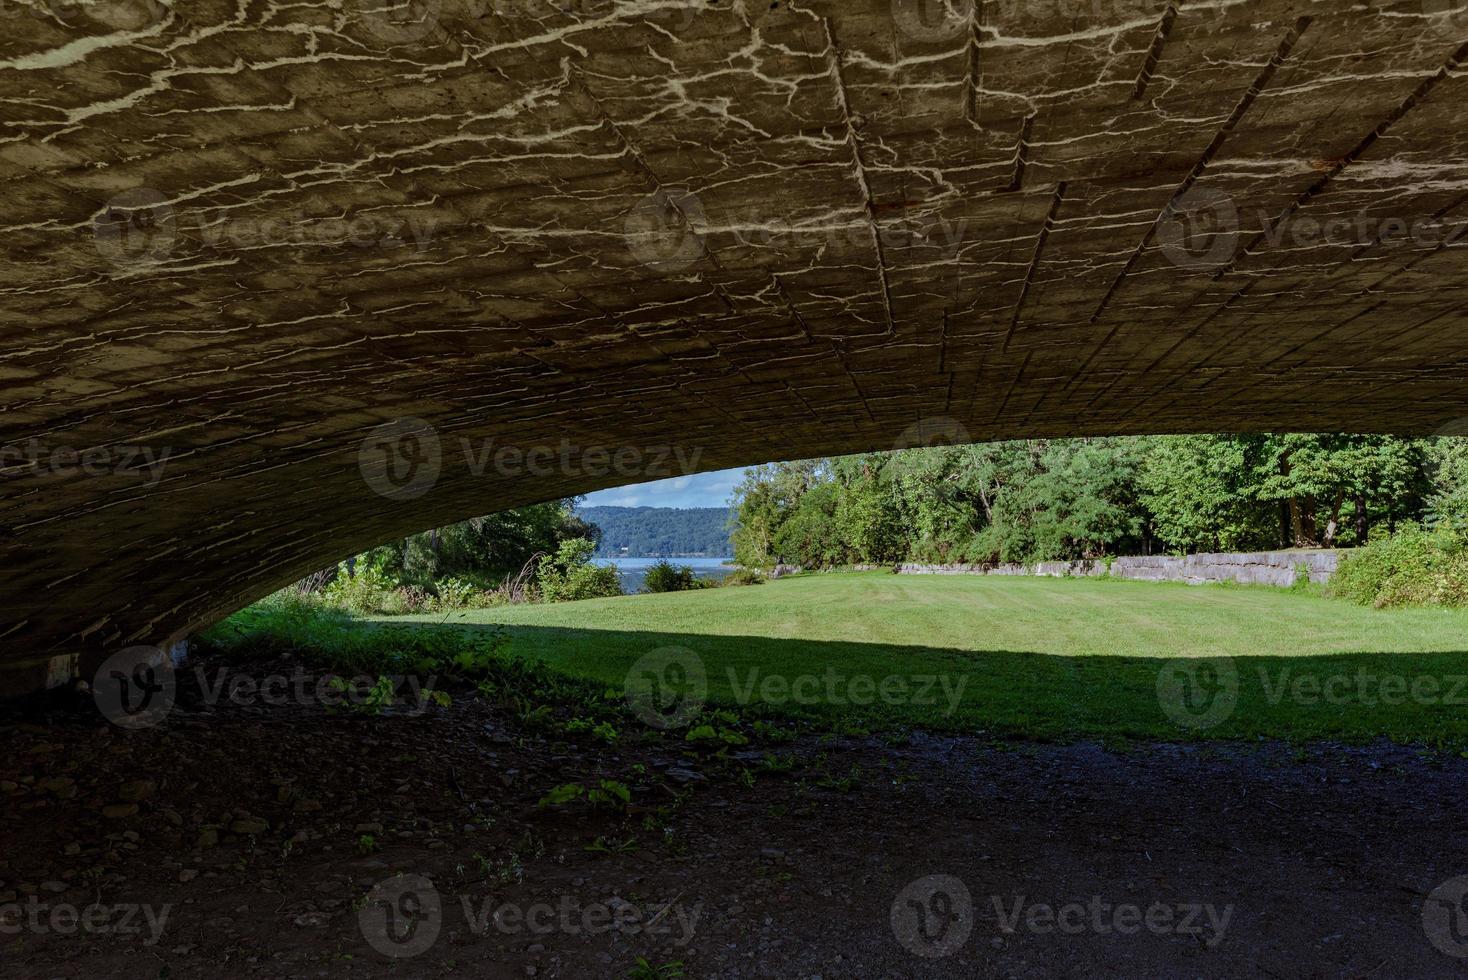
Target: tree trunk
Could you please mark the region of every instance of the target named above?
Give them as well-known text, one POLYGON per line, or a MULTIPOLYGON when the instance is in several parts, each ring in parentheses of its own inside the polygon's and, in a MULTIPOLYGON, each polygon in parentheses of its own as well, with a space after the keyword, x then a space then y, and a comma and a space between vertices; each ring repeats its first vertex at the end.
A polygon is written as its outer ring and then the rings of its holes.
POLYGON ((1319 541, 1314 516, 1314 500, 1310 497, 1290 497, 1289 506, 1293 539, 1293 547, 1299 548, 1318 547, 1319 541))
POLYGON ((1324 547, 1333 547, 1339 524, 1340 513, 1344 503, 1345 493, 1344 489, 1339 489, 1335 496, 1323 539, 1324 547))
POLYGON ((1361 546, 1366 543, 1369 531, 1365 493, 1358 493, 1355 497, 1355 503, 1356 513, 1355 517, 1357 546, 1361 546))

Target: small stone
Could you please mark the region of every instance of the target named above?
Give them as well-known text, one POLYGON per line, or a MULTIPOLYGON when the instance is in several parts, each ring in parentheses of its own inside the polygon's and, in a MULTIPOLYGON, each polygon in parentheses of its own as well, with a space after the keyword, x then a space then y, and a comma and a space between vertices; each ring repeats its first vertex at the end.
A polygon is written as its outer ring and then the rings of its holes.
POLYGON ((119 798, 124 801, 137 802, 144 800, 150 797, 156 792, 157 786, 155 781, 146 779, 128 781, 119 788, 119 798))
POLYGON ((67 856, 71 856, 80 855, 82 848, 80 843, 72 842, 65 846, 64 853, 67 856))
POLYGON ((186 883, 196 879, 199 873, 197 869, 184 869, 179 872, 178 879, 181 883, 186 883))
POLYGON ((137 803, 117 803, 107 805, 102 808, 102 816, 111 819, 122 819, 136 815, 140 811, 137 803))
POLYGON ((211 828, 204 828, 200 832, 196 840, 196 847, 203 849, 210 848, 218 845, 219 838, 217 829, 211 828))
POLYGON ((382 833, 383 827, 381 823, 373 822, 367 823, 360 823, 356 825, 355 832, 360 834, 365 833, 371 833, 373 834, 382 833))
POLYGON ((6 904, 14 902, 17 897, 17 892, 14 890, 8 890, 4 891, 0 891, 0 904, 6 904))
POLYGON ((294 804, 293 809, 296 812, 301 813, 322 811, 323 805, 319 800, 309 799, 300 799, 294 804))
POLYGON ((16 782, 8 780, 0 780, 0 792, 11 793, 19 792, 20 787, 16 782))
POLYGON ((265 832, 269 826, 268 821, 258 817, 248 816, 236 820, 231 824, 229 829, 233 833, 244 835, 257 835, 265 832))
POLYGON ((77 794, 75 780, 70 777, 61 776, 45 779, 39 784, 40 788, 60 798, 65 799, 74 798, 77 794))
POLYGON ((68 886, 62 881, 45 881, 41 885, 41 890, 53 893, 61 893, 66 891, 68 886))

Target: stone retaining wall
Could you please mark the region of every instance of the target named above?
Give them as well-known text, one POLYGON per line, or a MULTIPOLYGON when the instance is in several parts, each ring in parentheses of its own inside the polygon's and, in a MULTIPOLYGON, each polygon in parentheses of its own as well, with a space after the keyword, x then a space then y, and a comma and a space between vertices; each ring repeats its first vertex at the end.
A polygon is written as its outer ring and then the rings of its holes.
MULTIPOLYGON (((1313 583, 1326 583, 1337 568, 1340 552, 1335 550, 1297 550, 1271 552, 1198 554, 1181 557, 1163 555, 1120 557, 1111 561, 1110 574, 1118 578, 1149 581, 1179 581, 1195 584, 1227 581, 1278 586, 1292 586, 1300 566, 1305 569, 1313 583)), ((1083 577, 1104 575, 1108 571, 1105 562, 1096 560, 1042 562, 1026 565, 1017 563, 944 565, 907 563, 896 566, 893 570, 899 574, 929 574, 946 575, 967 574, 1065 576, 1083 577)))

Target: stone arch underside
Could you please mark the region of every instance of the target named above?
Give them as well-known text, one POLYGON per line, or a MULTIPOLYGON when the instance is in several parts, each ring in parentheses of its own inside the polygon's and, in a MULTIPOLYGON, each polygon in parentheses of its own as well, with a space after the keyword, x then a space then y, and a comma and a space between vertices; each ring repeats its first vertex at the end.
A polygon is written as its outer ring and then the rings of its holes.
POLYGON ((0 662, 20 669, 136 643, 166 643, 311 569, 396 535, 484 512, 661 475, 652 458, 665 446, 674 472, 906 445, 933 429, 970 438, 1284 428, 1434 433, 1468 414, 1462 251, 1453 245, 1468 216, 1464 113, 1468 17, 1447 2, 980 3, 828 2, 441 0, 393 16, 366 2, 329 6, 121 0, 87 6, 7 7, 0 44, 0 249, 0 448, 0 662), (381 438, 426 423, 438 445, 436 481, 383 490, 381 438), (503 448, 550 447, 552 465, 494 461, 503 448), (596 465, 598 447, 638 453, 636 466, 596 465))

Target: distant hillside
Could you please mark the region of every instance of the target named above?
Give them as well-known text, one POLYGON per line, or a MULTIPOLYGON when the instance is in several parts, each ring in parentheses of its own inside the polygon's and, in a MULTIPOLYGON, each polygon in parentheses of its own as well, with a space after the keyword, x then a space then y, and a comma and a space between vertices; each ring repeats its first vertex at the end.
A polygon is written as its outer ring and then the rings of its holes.
POLYGON ((599 526, 604 533, 597 554, 601 557, 725 557, 733 555, 726 524, 728 517, 728 508, 699 508, 611 507, 598 506, 581 508, 576 512, 586 520, 599 526))

